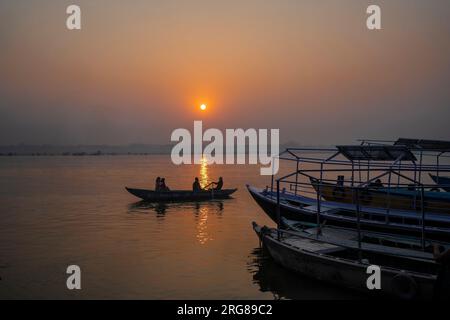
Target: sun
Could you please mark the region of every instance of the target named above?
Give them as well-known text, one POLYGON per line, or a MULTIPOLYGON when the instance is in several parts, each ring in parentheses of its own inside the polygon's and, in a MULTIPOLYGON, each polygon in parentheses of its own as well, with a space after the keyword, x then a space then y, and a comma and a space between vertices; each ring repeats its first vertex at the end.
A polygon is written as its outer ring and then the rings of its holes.
POLYGON ((200 108, 203 112, 204 111, 207 109, 207 105, 205 104, 201 104, 200 108))

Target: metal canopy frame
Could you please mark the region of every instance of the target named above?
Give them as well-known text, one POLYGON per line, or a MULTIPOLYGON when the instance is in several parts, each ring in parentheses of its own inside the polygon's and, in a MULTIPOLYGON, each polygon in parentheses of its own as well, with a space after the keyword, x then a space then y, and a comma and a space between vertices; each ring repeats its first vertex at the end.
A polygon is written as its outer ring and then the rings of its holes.
MULTIPOLYGON (((443 158, 450 158, 450 155, 447 154, 450 153, 450 141, 442 140, 418 139, 404 138, 400 138, 394 141, 384 140, 375 140, 367 139, 357 140, 361 142, 361 145, 389 145, 404 146, 413 152, 418 153, 420 161, 419 162, 419 167, 421 167, 423 160, 423 156, 433 156, 437 159, 435 160, 436 168, 435 173, 438 178, 441 172, 440 159, 443 158)), ((421 176, 419 173, 419 179, 421 176)))
MULTIPOLYGON (((432 148, 425 149, 424 145, 431 146, 430 140, 419 140, 423 149, 414 149, 403 144, 395 144, 396 141, 362 140, 361 145, 342 145, 331 148, 287 148, 278 155, 279 160, 296 161, 296 170, 276 179, 276 193, 278 222, 281 223, 280 208, 280 182, 291 184, 295 185, 294 194, 297 195, 299 185, 307 185, 298 181, 299 176, 312 177, 311 173, 319 174, 319 187, 316 192, 317 200, 317 232, 321 233, 321 184, 324 179, 324 173, 339 172, 351 173, 351 180, 344 180, 344 182, 351 182, 351 187, 356 197, 356 210, 358 237, 360 242, 361 233, 360 226, 360 216, 359 193, 377 179, 384 177, 388 178, 388 189, 392 184, 398 187, 406 185, 400 183, 400 178, 405 179, 409 183, 408 188, 412 185, 418 190, 419 194, 417 201, 422 203, 422 244, 425 245, 425 230, 424 189, 435 185, 427 185, 422 182, 422 172, 437 172, 438 177, 440 172, 450 172, 450 165, 439 165, 439 159, 447 150, 432 148), (423 159, 424 151, 433 151, 437 156, 436 164, 426 164, 423 159), (367 177, 363 182, 362 175, 366 171, 367 177), (397 176, 397 183, 392 181, 392 176, 397 176), (414 151, 419 151, 419 161, 414 152, 414 151), (377 172, 376 177, 370 177, 373 172, 377 172), (359 174, 359 180, 355 180, 355 174, 359 174), (413 177, 407 176, 405 173, 412 173, 413 177), (316 169, 311 169, 311 165, 316 165, 316 169), (290 180, 295 174, 295 182, 290 180), (331 169, 325 166, 332 166, 331 169)), ((272 174, 271 191, 273 195, 275 178, 272 174)), ((389 213, 386 219, 389 224, 389 213)), ((399 139, 398 141, 406 141, 399 139)))
POLYGON ((357 160, 374 161, 398 161, 402 160, 407 161, 416 161, 416 158, 409 149, 404 146, 373 145, 340 145, 336 147, 348 160, 353 161, 357 160))
POLYGON ((434 151, 435 152, 450 152, 450 141, 437 140, 415 139, 404 138, 400 138, 394 142, 394 145, 400 145, 405 146, 412 150, 434 151))

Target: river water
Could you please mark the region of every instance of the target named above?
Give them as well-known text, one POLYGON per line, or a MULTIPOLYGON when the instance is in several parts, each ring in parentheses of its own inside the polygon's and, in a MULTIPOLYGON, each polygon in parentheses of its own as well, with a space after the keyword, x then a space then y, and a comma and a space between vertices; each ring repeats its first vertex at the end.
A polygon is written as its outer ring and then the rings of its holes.
POLYGON ((273 224, 251 198, 245 187, 246 183, 263 187, 270 182, 268 178, 259 175, 259 167, 252 165, 199 165, 177 166, 171 164, 170 157, 165 156, 0 157, 0 298, 7 299, 253 299, 339 299, 356 298, 354 294, 286 271, 264 255, 259 248, 259 242, 251 227, 252 221, 273 226, 273 224), (163 176, 171 189, 190 189, 195 175, 205 184, 223 175, 225 183, 224 187, 239 187, 232 199, 208 202, 159 205, 140 203, 138 199, 127 193, 124 187, 153 188, 155 176, 163 176), (73 263, 81 268, 81 290, 68 290, 66 268, 73 263))

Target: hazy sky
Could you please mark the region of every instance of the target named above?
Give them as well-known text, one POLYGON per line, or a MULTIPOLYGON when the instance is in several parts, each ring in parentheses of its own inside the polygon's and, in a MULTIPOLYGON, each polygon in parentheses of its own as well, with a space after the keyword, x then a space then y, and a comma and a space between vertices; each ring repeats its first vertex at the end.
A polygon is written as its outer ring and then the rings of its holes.
POLYGON ((204 120, 204 127, 233 128, 279 128, 282 142, 295 141, 305 144, 347 143, 359 138, 391 138, 402 137, 450 139, 450 0, 371 0, 240 0, 118 1, 112 0, 60 1, 0 0, 0 144, 95 144, 168 143, 173 128, 192 128, 193 120, 204 120), (77 3, 82 8, 82 31, 66 30, 66 6, 77 3), (366 9, 369 4, 379 4, 382 9, 382 31, 369 31, 366 27, 366 9), (201 113, 197 107, 202 103, 208 103, 208 112, 201 113))

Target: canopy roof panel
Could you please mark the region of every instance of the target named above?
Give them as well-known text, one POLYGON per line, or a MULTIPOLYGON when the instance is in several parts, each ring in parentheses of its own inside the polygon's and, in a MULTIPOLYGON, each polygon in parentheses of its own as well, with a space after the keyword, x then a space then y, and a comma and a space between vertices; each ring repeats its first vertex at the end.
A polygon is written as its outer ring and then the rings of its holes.
POLYGON ((434 140, 417 139, 413 139, 399 138, 393 145, 400 145, 408 147, 409 149, 416 150, 432 151, 443 152, 450 152, 450 141, 434 140))
POLYGON ((362 160, 385 161, 394 161, 400 159, 406 161, 414 161, 417 159, 406 146, 402 145, 341 145, 336 148, 348 159, 352 161, 355 160, 362 160))

